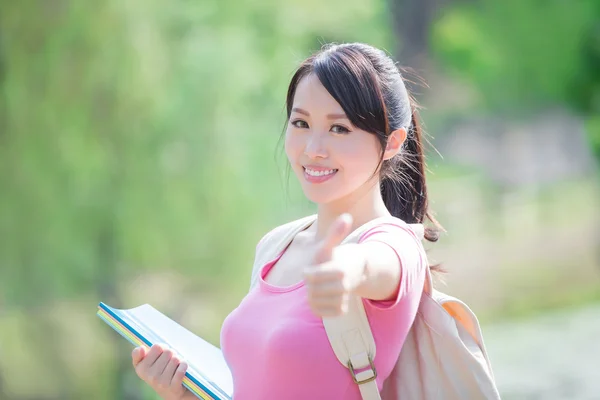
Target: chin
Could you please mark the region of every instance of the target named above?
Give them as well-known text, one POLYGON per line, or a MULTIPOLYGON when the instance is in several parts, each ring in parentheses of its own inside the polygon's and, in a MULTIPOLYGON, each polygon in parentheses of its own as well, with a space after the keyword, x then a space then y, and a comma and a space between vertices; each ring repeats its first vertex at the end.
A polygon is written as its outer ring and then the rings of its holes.
POLYGON ((319 194, 311 192, 309 192, 305 190, 304 193, 305 197, 311 202, 319 205, 320 204, 326 204, 331 202, 335 200, 332 196, 327 196, 323 194, 319 194))
POLYGON ((340 191, 333 189, 329 190, 325 190, 325 188, 303 187, 303 192, 306 198, 313 203, 318 204, 325 204, 332 203, 342 198, 344 196, 340 196, 340 191))

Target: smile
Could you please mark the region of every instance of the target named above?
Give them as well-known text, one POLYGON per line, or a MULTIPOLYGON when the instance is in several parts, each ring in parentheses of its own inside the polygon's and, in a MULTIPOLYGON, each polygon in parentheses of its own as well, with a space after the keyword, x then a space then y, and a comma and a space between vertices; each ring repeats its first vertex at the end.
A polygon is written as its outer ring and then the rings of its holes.
POLYGON ((326 181, 333 177, 338 171, 337 169, 324 169, 316 170, 304 167, 303 168, 304 172, 304 176, 307 181, 311 183, 321 183, 326 181))
POLYGON ((308 175, 313 176, 322 176, 331 175, 338 171, 335 169, 334 169, 318 171, 306 168, 304 168, 305 171, 308 175))

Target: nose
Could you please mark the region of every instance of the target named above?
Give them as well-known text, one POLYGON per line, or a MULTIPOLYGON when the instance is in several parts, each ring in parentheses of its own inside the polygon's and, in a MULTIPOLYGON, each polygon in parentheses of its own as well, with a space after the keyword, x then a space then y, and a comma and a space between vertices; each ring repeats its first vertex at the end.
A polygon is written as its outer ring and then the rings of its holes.
POLYGON ((304 154, 308 157, 312 159, 323 158, 327 158, 327 153, 325 143, 325 135, 318 132, 314 132, 307 135, 307 140, 304 151, 304 154))

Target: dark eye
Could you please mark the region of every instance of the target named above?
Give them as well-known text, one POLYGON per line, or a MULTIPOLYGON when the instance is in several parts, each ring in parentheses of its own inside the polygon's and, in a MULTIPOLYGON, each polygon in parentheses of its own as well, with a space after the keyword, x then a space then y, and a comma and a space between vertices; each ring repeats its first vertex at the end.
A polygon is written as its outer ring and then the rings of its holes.
POLYGON ((308 124, 304 121, 302 120, 295 120, 291 122, 292 125, 297 128, 308 128, 308 124))
POLYGON ((333 125, 331 129, 334 133, 339 134, 346 134, 350 132, 351 131, 347 128, 343 126, 339 125, 333 125))

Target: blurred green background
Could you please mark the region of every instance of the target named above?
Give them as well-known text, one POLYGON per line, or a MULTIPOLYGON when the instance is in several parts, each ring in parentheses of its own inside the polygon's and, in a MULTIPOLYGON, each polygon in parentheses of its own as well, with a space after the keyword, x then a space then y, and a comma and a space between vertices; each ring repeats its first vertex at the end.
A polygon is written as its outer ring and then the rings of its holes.
POLYGON ((600 383, 593 376, 600 353, 596 340, 600 331, 600 1, 387 0, 275 1, 188 0, 0 1, 0 400, 101 399, 154 399, 129 366, 131 346, 95 316, 98 301, 123 309, 149 303, 218 346, 220 324, 247 292, 254 248, 263 233, 282 222, 314 212, 314 207, 305 200, 293 176, 286 176, 286 160, 279 141, 284 125, 284 101, 287 84, 299 62, 324 43, 362 41, 385 49, 427 81, 429 88, 414 86, 430 138, 429 179, 432 208, 447 231, 436 245, 428 245, 431 261, 442 262, 449 271, 438 287, 467 301, 481 318, 499 386, 506 399, 594 398, 600 391, 600 383))

